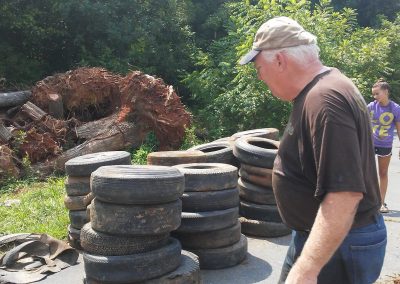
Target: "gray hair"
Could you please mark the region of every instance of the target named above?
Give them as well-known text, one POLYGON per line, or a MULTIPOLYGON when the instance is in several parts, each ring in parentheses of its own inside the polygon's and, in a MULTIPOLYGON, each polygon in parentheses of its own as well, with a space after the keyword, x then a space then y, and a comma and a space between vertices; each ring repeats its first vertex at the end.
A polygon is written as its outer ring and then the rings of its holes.
POLYGON ((307 63, 319 58, 319 52, 320 50, 316 43, 312 43, 314 44, 296 46, 292 47, 288 47, 280 49, 268 50, 264 50, 261 52, 264 57, 265 61, 271 62, 277 53, 282 52, 286 53, 286 54, 299 64, 302 65, 306 65, 307 63))

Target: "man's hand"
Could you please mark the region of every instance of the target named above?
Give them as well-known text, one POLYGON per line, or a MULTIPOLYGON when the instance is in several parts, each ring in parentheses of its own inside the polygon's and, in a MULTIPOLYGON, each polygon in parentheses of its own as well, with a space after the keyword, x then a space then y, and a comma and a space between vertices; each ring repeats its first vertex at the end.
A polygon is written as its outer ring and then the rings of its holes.
POLYGON ((306 270, 295 263, 291 270, 290 271, 287 278, 285 282, 285 284, 317 284, 318 275, 318 271, 306 271, 306 270))

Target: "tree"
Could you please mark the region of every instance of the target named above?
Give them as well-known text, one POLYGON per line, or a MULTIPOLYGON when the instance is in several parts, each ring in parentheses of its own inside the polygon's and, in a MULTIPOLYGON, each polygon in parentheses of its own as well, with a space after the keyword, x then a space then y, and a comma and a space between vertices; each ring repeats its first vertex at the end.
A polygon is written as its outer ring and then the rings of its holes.
POLYGON ((284 127, 291 104, 284 103, 272 97, 269 90, 257 79, 253 66, 237 66, 238 59, 250 49, 255 32, 262 23, 275 16, 284 15, 294 18, 298 21, 308 30, 316 35, 321 49, 321 59, 326 65, 337 67, 348 76, 352 78, 368 101, 371 85, 382 73, 389 74, 393 73, 388 56, 391 49, 389 27, 377 31, 370 28, 360 28, 357 23, 357 15, 355 11, 347 8, 342 11, 335 11, 328 0, 321 0, 311 14, 310 1, 275 0, 261 0, 259 1, 244 1, 240 3, 231 3, 226 6, 231 17, 231 22, 225 25, 229 35, 214 42, 208 51, 197 54, 197 61, 198 69, 186 77, 184 81, 193 94, 193 98, 198 102, 199 108, 196 113, 203 126, 209 130, 212 137, 219 137, 231 134, 238 130, 262 127, 284 127))

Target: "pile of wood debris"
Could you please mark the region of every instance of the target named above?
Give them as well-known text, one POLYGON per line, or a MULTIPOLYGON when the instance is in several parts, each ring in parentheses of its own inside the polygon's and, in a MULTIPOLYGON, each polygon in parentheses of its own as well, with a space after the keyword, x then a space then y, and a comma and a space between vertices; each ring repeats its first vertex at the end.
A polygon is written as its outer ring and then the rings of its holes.
POLYGON ((165 84, 162 79, 147 75, 139 71, 130 72, 125 77, 113 74, 102 68, 81 68, 48 77, 38 83, 29 91, 5 93, 0 93, 0 178, 11 176, 17 177, 24 174, 22 170, 27 161, 31 163, 31 168, 41 176, 45 176, 55 171, 63 171, 65 162, 70 159, 85 154, 103 151, 120 150, 139 146, 143 141, 149 132, 153 131, 159 142, 161 150, 173 150, 179 147, 184 137, 185 128, 190 126, 191 117, 172 87, 165 84))

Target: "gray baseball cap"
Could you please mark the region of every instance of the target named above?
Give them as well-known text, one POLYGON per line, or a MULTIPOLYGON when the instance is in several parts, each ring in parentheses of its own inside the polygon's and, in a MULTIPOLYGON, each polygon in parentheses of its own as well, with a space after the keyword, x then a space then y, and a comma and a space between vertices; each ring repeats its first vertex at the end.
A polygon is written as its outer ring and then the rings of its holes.
POLYGON ((316 43, 316 36, 306 31, 302 26, 292 19, 287 17, 282 16, 280 17, 273 18, 262 24, 256 33, 252 48, 247 54, 243 56, 239 62, 239 64, 243 65, 253 61, 258 54, 263 50, 269 50, 302 45, 306 45, 316 43))

